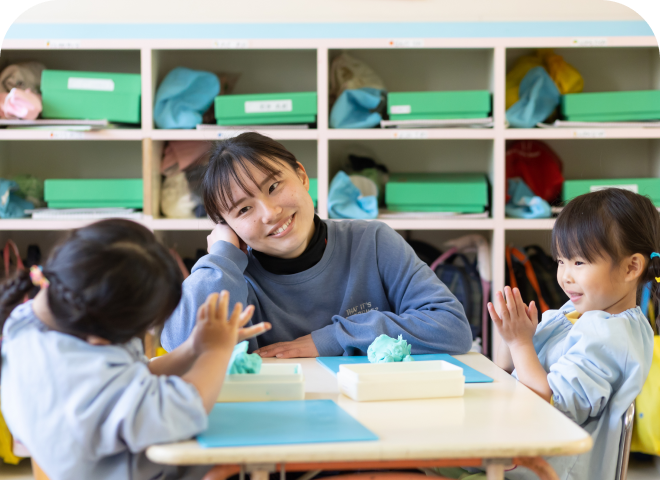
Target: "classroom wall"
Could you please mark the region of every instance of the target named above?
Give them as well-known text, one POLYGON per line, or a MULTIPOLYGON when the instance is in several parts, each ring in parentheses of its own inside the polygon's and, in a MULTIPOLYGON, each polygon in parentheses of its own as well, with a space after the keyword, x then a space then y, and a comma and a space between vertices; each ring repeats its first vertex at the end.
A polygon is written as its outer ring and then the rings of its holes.
POLYGON ((588 21, 643 20, 640 16, 628 7, 606 0, 465 0, 458 2, 454 0, 210 0, 138 0, 91 1, 87 0, 52 0, 31 8, 17 19, 16 23, 234 23, 323 22, 371 22, 388 21, 409 22, 422 21, 426 22, 531 21, 588 21))

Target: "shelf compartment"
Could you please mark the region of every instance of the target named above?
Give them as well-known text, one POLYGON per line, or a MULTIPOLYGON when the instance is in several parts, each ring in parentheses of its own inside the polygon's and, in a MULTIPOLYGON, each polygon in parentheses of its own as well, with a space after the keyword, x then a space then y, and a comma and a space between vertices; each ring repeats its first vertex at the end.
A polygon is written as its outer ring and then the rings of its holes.
MULTIPOLYGON (((337 173, 348 165, 349 154, 371 158, 379 164, 385 165, 391 173, 477 173, 486 175, 492 187, 493 184, 493 142, 488 140, 331 140, 329 144, 329 180, 331 181, 337 173)), ((469 221, 481 222, 483 219, 453 217, 434 220, 428 219, 414 219, 416 223, 441 221, 450 223, 469 221)), ((406 220, 403 213, 401 219, 386 219, 398 222, 406 220)))
MULTIPOLYGON (((220 74, 239 75, 230 93, 237 94, 304 92, 317 91, 317 49, 281 50, 273 49, 267 50, 247 49, 217 50, 153 50, 152 55, 152 91, 154 100, 158 87, 168 72, 177 67, 184 67, 220 74)), ((221 94, 226 86, 221 84, 221 94)))

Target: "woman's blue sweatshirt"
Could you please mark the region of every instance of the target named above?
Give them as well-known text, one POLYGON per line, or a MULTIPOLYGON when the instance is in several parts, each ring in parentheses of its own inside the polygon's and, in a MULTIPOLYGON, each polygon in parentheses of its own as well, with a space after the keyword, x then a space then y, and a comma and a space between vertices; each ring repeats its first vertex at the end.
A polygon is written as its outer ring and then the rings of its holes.
POLYGON ((272 322, 272 330, 250 341, 250 350, 275 343, 290 341, 310 333, 320 356, 366 355, 368 347, 381 333, 395 338, 400 334, 411 345, 413 354, 439 353, 462 354, 469 350, 472 342, 471 331, 462 306, 455 297, 426 264, 420 260, 401 236, 385 224, 377 221, 325 221, 328 228, 326 249, 320 261, 308 270, 290 275, 276 275, 265 270, 250 250, 247 255, 232 244, 220 240, 211 246, 211 252, 196 263, 189 278, 184 281, 182 300, 165 325, 161 340, 164 348, 170 351, 185 341, 194 327, 197 309, 211 293, 227 289, 230 294, 230 311, 235 301, 255 306, 252 324, 267 321, 272 322))

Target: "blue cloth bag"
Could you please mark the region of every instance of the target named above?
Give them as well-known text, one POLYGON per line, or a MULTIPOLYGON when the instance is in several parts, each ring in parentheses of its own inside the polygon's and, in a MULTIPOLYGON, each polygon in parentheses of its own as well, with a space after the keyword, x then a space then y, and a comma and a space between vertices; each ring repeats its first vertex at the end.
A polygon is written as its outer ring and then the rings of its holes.
POLYGON ((192 70, 184 67, 177 67, 168 73, 160 85, 156 94, 154 110, 154 120, 157 127, 167 129, 178 129, 193 128, 202 123, 203 114, 209 109, 215 98, 220 92, 220 83, 218 77, 214 74, 209 72, 192 70))
POLYGON ((0 179, 0 218, 6 219, 15 218, 21 218, 26 217, 25 210, 34 208, 32 203, 20 197, 15 193, 19 188, 18 184, 14 181, 4 179, 0 179))
POLYGON ((556 85, 544 68, 539 66, 531 69, 525 76, 522 81, 519 88, 519 100, 506 111, 506 119, 512 127, 525 128, 531 128, 535 127, 537 123, 542 122, 549 117, 559 104, 561 95, 556 85))
POLYGON ((330 218, 361 219, 373 219, 377 217, 378 213, 378 202, 376 196, 362 196, 360 191, 352 182, 347 174, 340 170, 333 179, 330 185, 328 197, 328 209, 330 218))
POLYGON ((344 90, 335 102, 330 115, 330 128, 371 128, 379 125, 382 118, 379 107, 384 111, 385 101, 385 91, 379 89, 368 87, 363 88, 344 90))
POLYGON ((541 218, 551 218, 551 208, 548 202, 533 193, 526 183, 519 177, 508 179, 508 193, 512 199, 506 204, 505 209, 506 214, 511 217, 528 219, 541 218))

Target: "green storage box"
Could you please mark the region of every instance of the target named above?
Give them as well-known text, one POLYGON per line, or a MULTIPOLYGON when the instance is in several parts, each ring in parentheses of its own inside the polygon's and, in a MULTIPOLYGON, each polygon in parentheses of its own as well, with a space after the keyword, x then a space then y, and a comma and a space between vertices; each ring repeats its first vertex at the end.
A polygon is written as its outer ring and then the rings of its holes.
POLYGON ((488 187, 486 176, 482 174, 476 174, 450 173, 446 174, 422 173, 412 173, 410 174, 391 174, 388 182, 385 187, 385 201, 387 208, 391 211, 407 212, 411 211, 424 212, 447 212, 476 213, 483 212, 488 204, 488 187))
POLYGON ((608 179, 586 180, 566 180, 563 185, 562 200, 567 202, 580 195, 608 188, 622 188, 649 197, 656 207, 660 207, 660 178, 636 178, 632 179, 608 179))
POLYGON ((143 179, 47 179, 44 183, 44 196, 49 208, 92 208, 115 207, 134 208, 139 209, 143 207, 143 179))
POLYGON ((313 201, 315 207, 317 207, 318 195, 318 183, 316 178, 310 178, 309 181, 310 182, 309 193, 313 201))
POLYGON ((426 92, 388 92, 388 112, 391 120, 414 120, 437 119, 463 119, 484 118, 488 117, 491 110, 491 95, 489 91, 481 90, 473 91, 448 91, 426 92))
POLYGON ((42 118, 97 120, 107 120, 112 122, 133 123, 140 123, 141 87, 141 75, 135 74, 71 71, 45 70, 42 72, 41 85, 43 105, 42 118))
POLYGON ((609 92, 597 93, 578 93, 563 95, 561 99, 561 113, 568 121, 602 122, 629 121, 660 120, 660 90, 650 90, 646 91, 609 92))
POLYGON ((215 98, 215 116, 217 125, 253 125, 276 124, 299 124, 316 122, 317 106, 317 92, 296 92, 294 93, 254 94, 244 95, 222 95, 215 98))

